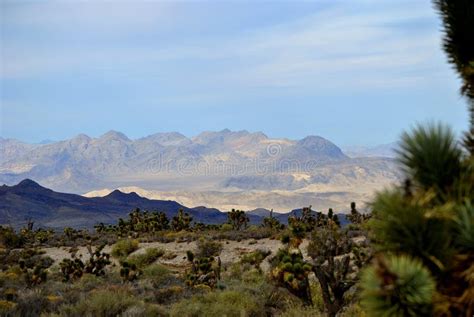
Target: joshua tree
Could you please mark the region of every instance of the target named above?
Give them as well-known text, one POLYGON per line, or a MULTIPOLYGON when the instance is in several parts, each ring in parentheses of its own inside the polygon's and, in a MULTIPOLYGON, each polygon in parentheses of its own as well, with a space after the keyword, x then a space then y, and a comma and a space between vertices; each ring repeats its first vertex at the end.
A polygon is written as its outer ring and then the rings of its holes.
POLYGON ((247 215, 246 215, 244 211, 232 209, 227 215, 228 217, 228 221, 232 226, 234 230, 241 230, 242 228, 246 228, 249 222, 249 219, 247 215))
POLYGON ((193 218, 187 213, 186 213, 181 209, 180 209, 177 215, 172 218, 172 222, 171 227, 172 225, 173 230, 178 231, 185 230, 189 230, 193 218))
POLYGON ((444 49, 448 56, 448 60, 454 67, 462 81, 461 94, 467 97, 470 116, 470 127, 469 131, 465 133, 464 142, 465 146, 473 157, 474 155, 474 39, 474 2, 471 0, 435 0, 434 2, 440 13, 443 21, 445 34, 444 39, 444 49))
POLYGON ((262 227, 276 230, 280 230, 284 228, 284 225, 280 223, 280 221, 274 217, 273 216, 273 208, 270 212, 270 213, 269 217, 264 217, 262 225, 262 227))
POLYGON ((271 268, 270 275, 273 281, 278 285, 286 288, 293 294, 301 299, 305 305, 312 305, 312 301, 309 281, 308 276, 313 266, 304 260, 302 253, 299 247, 301 240, 298 236, 286 236, 281 239, 285 247, 278 250, 277 254, 271 259, 271 268))
POLYGON ((202 238, 198 242, 198 249, 196 254, 190 251, 187 251, 187 258, 191 265, 191 269, 186 272, 185 278, 187 286, 205 285, 214 288, 218 280, 220 280, 221 266, 221 261, 219 255, 222 250, 222 243, 208 240, 202 238))
POLYGON ((327 225, 317 230, 313 231, 310 242, 308 246, 308 254, 312 259, 312 270, 318 280, 321 287, 324 303, 329 316, 335 316, 345 304, 344 294, 356 283, 358 269, 367 262, 369 258, 369 250, 363 246, 357 246, 348 235, 346 231, 341 229, 333 221, 329 221, 327 225))
POLYGON ((365 272, 363 280, 363 304, 371 315, 385 314, 389 316, 472 316, 474 311, 474 167, 472 159, 464 157, 451 129, 441 125, 431 125, 427 127, 420 126, 410 133, 404 133, 398 155, 408 180, 398 188, 379 193, 372 204, 373 218, 369 223, 378 249, 382 252, 376 257, 377 261, 365 272))

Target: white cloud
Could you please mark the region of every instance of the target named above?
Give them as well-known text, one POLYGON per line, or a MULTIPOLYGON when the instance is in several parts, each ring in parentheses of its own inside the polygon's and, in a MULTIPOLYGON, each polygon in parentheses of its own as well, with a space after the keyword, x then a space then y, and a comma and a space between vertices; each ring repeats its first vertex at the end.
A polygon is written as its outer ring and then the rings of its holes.
MULTIPOLYGON (((365 2, 362 9, 355 10, 350 2, 338 2, 336 6, 302 17, 297 20, 247 32, 241 32, 232 38, 196 35, 194 40, 178 44, 162 42, 145 45, 109 46, 105 43, 94 46, 64 47, 58 49, 31 47, 29 43, 13 41, 4 49, 2 60, 2 78, 30 77, 88 69, 92 71, 112 69, 127 71, 163 72, 162 64, 171 69, 185 59, 190 66, 180 78, 201 77, 203 81, 224 85, 246 87, 297 87, 304 89, 317 87, 321 89, 345 87, 405 87, 439 76, 441 69, 434 67, 441 59, 439 30, 404 26, 407 22, 432 20, 436 19, 434 11, 430 5, 408 2, 400 4, 389 2, 365 2), (223 64, 215 65, 215 60, 225 60, 223 64), (210 65, 205 73, 200 72, 206 65, 210 65)), ((89 4, 78 9, 73 5, 66 6, 61 10, 75 10, 70 14, 64 15, 41 5, 30 7, 8 17, 14 20, 3 23, 24 23, 38 26, 87 28, 105 36, 119 37, 123 33, 140 36, 141 32, 149 32, 151 28, 170 27, 176 8, 170 5, 153 6, 149 3, 129 4, 117 6, 110 2, 97 5, 89 4), (69 25, 67 19, 78 22, 76 26, 69 25), (37 14, 40 7, 43 14, 37 14)))

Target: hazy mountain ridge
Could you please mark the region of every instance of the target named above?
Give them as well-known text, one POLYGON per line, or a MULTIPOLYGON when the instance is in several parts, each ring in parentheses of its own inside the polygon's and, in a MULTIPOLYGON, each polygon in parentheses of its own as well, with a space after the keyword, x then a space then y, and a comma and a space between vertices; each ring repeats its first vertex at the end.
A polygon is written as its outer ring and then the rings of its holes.
POLYGON ((383 144, 375 146, 370 147, 366 146, 352 146, 342 147, 345 154, 352 158, 363 157, 381 157, 396 158, 396 150, 398 146, 398 142, 393 142, 391 143, 383 144))
POLYGON ((97 138, 81 134, 71 139, 40 145, 33 145, 10 139, 0 139, 0 182, 10 185, 15 184, 26 178, 31 178, 54 190, 81 193, 108 188, 118 188, 134 186, 144 189, 166 192, 187 193, 185 200, 195 205, 218 206, 281 208, 286 210, 307 201, 312 192, 357 192, 359 188, 365 188, 365 192, 353 196, 354 200, 366 198, 369 191, 394 182, 400 178, 400 173, 393 159, 376 157, 368 158, 350 158, 335 144, 319 136, 309 136, 300 140, 278 139, 270 138, 261 132, 233 131, 227 129, 220 131, 207 131, 190 138, 176 132, 158 133, 134 140, 117 131, 110 131, 97 138), (251 193, 253 202, 262 196, 261 204, 246 204, 246 199, 251 193), (195 192, 203 193, 204 200, 196 199, 195 192), (207 204, 210 198, 217 199, 217 204, 207 204), (232 200, 226 192, 233 192, 232 200), (284 195, 274 191, 285 191, 284 195))
POLYGON ((141 197, 135 193, 125 193, 115 190, 103 197, 89 198, 74 194, 56 192, 42 186, 31 180, 27 179, 14 186, 0 186, 0 223, 18 227, 23 225, 30 219, 40 226, 59 228, 67 226, 78 228, 85 227, 90 228, 99 222, 110 223, 116 223, 119 217, 126 217, 133 209, 140 208, 152 211, 160 211, 166 213, 168 217, 172 217, 181 209, 191 214, 195 221, 209 223, 221 223, 227 219, 227 215, 215 209, 199 208, 195 210, 169 200, 152 200, 141 197))
MULTIPOLYGON (((31 180, 26 179, 15 185, 11 186, 4 185, 0 187, 0 224, 10 225, 17 228, 23 226, 31 219, 37 226, 59 229, 64 227, 85 228, 90 228, 99 223, 112 224, 117 222, 119 217, 126 218, 133 209, 138 208, 143 210, 164 212, 171 219, 181 209, 193 216, 193 221, 211 224, 221 224, 227 222, 227 214, 218 209, 201 206, 190 208, 171 200, 159 200, 142 197, 135 192, 125 193, 119 190, 114 190, 101 197, 86 197, 74 194, 56 192, 50 189, 46 188, 31 180)), ((269 211, 264 209, 247 212, 251 224, 260 224, 264 217, 269 216, 269 211)), ((295 214, 295 210, 288 213, 273 213, 275 217, 283 223, 287 223, 289 215, 295 214)), ((344 219, 343 214, 340 219, 344 219)))

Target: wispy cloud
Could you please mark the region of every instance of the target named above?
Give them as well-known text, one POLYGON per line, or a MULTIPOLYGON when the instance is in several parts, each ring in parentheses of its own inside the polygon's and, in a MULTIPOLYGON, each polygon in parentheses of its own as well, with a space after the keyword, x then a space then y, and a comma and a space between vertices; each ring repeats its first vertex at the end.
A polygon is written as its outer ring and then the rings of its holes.
POLYGON ((217 36, 194 33, 188 29, 186 38, 170 38, 166 32, 176 27, 186 28, 186 23, 191 24, 200 18, 187 11, 185 15, 170 3, 155 2, 123 3, 104 2, 98 4, 90 2, 78 3, 19 5, 7 9, 2 23, 6 32, 38 29, 39 37, 44 36, 44 42, 39 44, 40 40, 29 41, 34 34, 21 38, 9 33, 3 43, 1 78, 32 78, 65 73, 109 71, 128 73, 154 72, 158 75, 175 70, 182 73, 180 77, 200 77, 205 82, 244 87, 284 87, 304 89, 318 87, 322 89, 346 87, 361 88, 409 86, 424 80, 431 80, 440 74, 435 65, 440 61, 439 34, 434 29, 410 27, 409 22, 425 22, 433 19, 434 13, 428 6, 407 2, 402 5, 394 6, 392 2, 366 2, 359 8, 348 2, 340 2, 292 20, 270 26, 243 32, 232 32, 232 36, 217 36), (184 60, 189 67, 185 69, 179 66, 184 60), (169 40, 160 41, 163 33, 169 40))

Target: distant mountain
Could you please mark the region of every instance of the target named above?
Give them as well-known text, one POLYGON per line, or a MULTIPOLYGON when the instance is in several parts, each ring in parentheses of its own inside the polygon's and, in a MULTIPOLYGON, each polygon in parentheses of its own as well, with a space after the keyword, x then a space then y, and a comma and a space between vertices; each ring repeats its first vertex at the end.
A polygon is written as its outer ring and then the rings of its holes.
POLYGON ((153 200, 141 197, 135 193, 126 194, 116 190, 103 197, 89 198, 74 194, 58 193, 46 188, 31 180, 27 179, 14 186, 0 186, 0 224, 7 224, 17 227, 24 225, 29 219, 33 220, 37 225, 54 228, 61 228, 67 226, 79 228, 90 228, 99 222, 110 223, 115 223, 119 217, 125 217, 135 208, 140 208, 145 210, 165 212, 170 218, 176 214, 179 209, 183 209, 194 217, 194 221, 209 223, 221 223, 227 220, 226 214, 221 212, 216 209, 188 208, 173 201, 153 200))
POLYGON ((256 209, 248 211, 247 210, 247 215, 254 215, 260 217, 267 217, 269 216, 271 211, 267 209, 263 208, 256 208, 256 209))
MULTIPOLYGON (((133 209, 138 208, 143 210, 164 212, 171 219, 181 208, 193 216, 193 221, 211 224, 221 224, 227 222, 227 214, 215 208, 210 208, 202 206, 190 208, 170 200, 155 200, 142 197, 134 192, 125 193, 117 189, 102 197, 86 197, 74 194, 56 192, 44 187, 29 179, 25 179, 15 186, 0 185, 0 224, 12 226, 16 228, 22 227, 30 220, 34 221, 36 226, 56 229, 60 229, 67 226, 77 228, 90 228, 101 222, 108 224, 116 223, 119 217, 126 218, 133 209)), ((264 217, 269 217, 270 211, 266 209, 261 208, 247 212, 251 224, 260 224, 264 217)), ((274 212, 273 216, 286 225, 288 222, 288 216, 298 214, 302 209, 297 209, 285 214, 274 212)), ((345 215, 341 215, 339 219, 345 219, 345 215)))
POLYGON ((342 193, 338 199, 323 199, 323 208, 330 206, 336 208, 346 203, 342 199, 350 199, 360 202, 370 197, 374 190, 396 182, 402 177, 394 160, 389 157, 349 157, 335 144, 321 136, 308 136, 300 140, 270 138, 262 132, 236 131, 225 129, 221 131, 205 131, 190 139, 177 132, 159 133, 133 140, 119 131, 110 131, 97 138, 81 134, 73 138, 47 144, 28 144, 10 139, 0 139, 0 183, 14 185, 26 178, 33 179, 56 191, 82 194, 107 188, 137 187, 149 191, 173 192, 186 199, 182 202, 191 205, 207 205, 248 210, 260 207, 268 207, 283 210, 304 204, 322 203, 318 197, 316 202, 310 199, 313 194, 342 193), (209 204, 205 198, 215 197, 224 204, 209 204), (247 204, 250 191, 255 203, 247 204), (258 196, 266 197, 260 203, 258 196), (182 196, 186 191, 188 198, 182 196))
POLYGON ((396 155, 396 150, 399 145, 395 142, 391 142, 393 143, 384 144, 371 147, 363 146, 348 146, 343 148, 344 153, 348 155, 348 156, 352 158, 361 157, 383 157, 394 158, 396 155))

